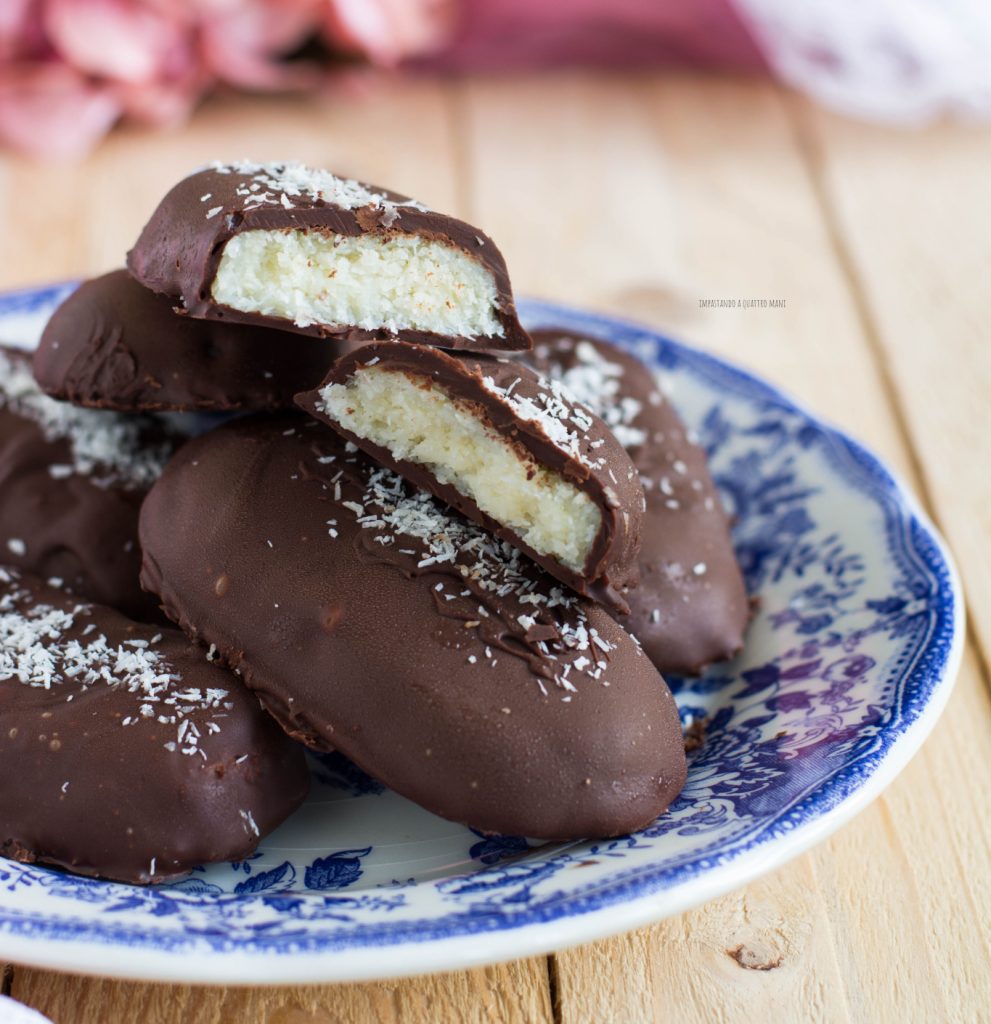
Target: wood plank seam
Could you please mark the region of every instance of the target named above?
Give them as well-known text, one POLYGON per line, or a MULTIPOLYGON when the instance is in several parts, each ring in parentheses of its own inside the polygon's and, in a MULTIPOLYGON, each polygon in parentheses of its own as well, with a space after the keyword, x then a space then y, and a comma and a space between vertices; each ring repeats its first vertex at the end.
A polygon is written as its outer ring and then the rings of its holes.
POLYGON ((11 964, 3 965, 2 978, 0 981, 0 994, 7 996, 11 994, 13 984, 14 968, 11 964))
MULTIPOLYGON (((880 337, 878 326, 856 265, 856 260, 846 242, 833 206, 822 170, 822 153, 809 119, 801 116, 799 106, 808 102, 782 90, 789 123, 794 134, 797 148, 805 168, 841 273, 848 287, 855 312, 860 324, 898 433, 906 450, 920 503, 932 520, 942 532, 930 483, 923 463, 917 451, 908 424, 908 416, 899 390, 892 376, 880 337)), ((991 665, 981 643, 973 643, 983 686, 991 693, 991 665)), ((968 607, 966 614, 968 636, 978 636, 968 607)))
POLYGON ((556 955, 552 953, 547 956, 548 991, 551 1010, 551 1018, 554 1024, 563 1024, 562 1004, 561 1003, 556 955))
POLYGON ((856 315, 859 321, 899 434, 910 462, 912 476, 920 492, 920 501, 930 516, 934 517, 934 504, 923 466, 911 438, 905 411, 896 386, 892 378, 880 340, 879 331, 852 254, 845 241, 831 201, 822 172, 822 154, 815 137, 797 108, 802 101, 785 92, 785 107, 801 159, 804 166, 841 274, 848 288, 856 315))
MULTIPOLYGON (((843 979, 843 973, 837 943, 836 929, 830 925, 823 929, 825 933, 828 949, 832 959, 832 966, 836 976, 843 979)), ((848 1024, 855 1020, 849 988, 845 982, 837 987, 833 996, 839 1000, 843 1020, 848 1024)), ((804 857, 816 888, 818 891, 820 886, 819 876, 814 855, 806 854, 804 857)), ((837 1021, 841 1016, 837 1014, 837 1021)))

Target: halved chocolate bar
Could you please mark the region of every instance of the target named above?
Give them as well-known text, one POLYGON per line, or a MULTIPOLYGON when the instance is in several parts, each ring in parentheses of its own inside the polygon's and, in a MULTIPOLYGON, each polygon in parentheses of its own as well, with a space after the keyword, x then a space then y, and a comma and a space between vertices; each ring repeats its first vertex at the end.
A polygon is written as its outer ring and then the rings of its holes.
POLYGON ((635 466, 604 423, 557 385, 517 362, 482 356, 453 356, 436 349, 399 342, 378 342, 342 356, 318 389, 297 396, 298 404, 384 464, 518 548, 568 586, 625 614, 628 610, 626 594, 638 581, 637 558, 645 496, 635 466))
POLYGON ((214 164, 182 180, 162 200, 128 256, 128 269, 146 287, 174 298, 191 316, 266 325, 326 337, 361 340, 386 336, 456 349, 525 350, 531 343, 517 319, 506 264, 492 240, 476 228, 395 193, 295 163, 214 164))

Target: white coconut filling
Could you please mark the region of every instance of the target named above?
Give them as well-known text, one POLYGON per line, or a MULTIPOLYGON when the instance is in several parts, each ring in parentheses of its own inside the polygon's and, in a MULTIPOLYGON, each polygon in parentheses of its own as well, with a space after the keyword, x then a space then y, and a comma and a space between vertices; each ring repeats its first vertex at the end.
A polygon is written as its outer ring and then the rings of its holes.
POLYGON ((553 557, 573 571, 581 573, 601 524, 601 512, 592 500, 560 474, 540 465, 532 455, 522 453, 479 417, 430 380, 370 365, 357 370, 345 384, 329 384, 320 390, 322 409, 344 428, 388 450, 396 458, 425 466, 437 479, 471 498, 488 516, 517 533, 535 552, 553 557))
POLYGON ((449 336, 504 336, 504 329, 496 317, 497 289, 492 275, 481 262, 454 246, 415 235, 365 235, 353 237, 315 231, 287 230, 250 230, 233 236, 225 245, 212 287, 213 300, 237 310, 289 319, 301 328, 315 324, 351 325, 368 330, 421 330, 449 336))

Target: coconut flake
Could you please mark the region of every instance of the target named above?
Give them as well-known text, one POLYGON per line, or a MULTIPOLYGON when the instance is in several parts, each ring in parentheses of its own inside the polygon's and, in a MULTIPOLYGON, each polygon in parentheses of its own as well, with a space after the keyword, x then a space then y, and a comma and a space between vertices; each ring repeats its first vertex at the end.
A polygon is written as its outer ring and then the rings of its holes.
POLYGON ((291 201, 297 198, 324 203, 348 210, 370 207, 383 211, 383 222, 387 228, 391 226, 404 208, 426 212, 429 208, 414 200, 393 200, 353 179, 337 177, 328 171, 309 167, 299 162, 281 162, 261 163, 245 160, 229 164, 216 162, 209 166, 218 173, 239 175, 242 180, 235 190, 242 199, 241 207, 246 210, 268 205, 277 205, 291 210, 296 204, 291 201))
POLYGON ((180 688, 181 678, 154 645, 162 640, 161 633, 150 641, 132 640, 113 646, 91 621, 82 629, 82 621, 92 613, 92 605, 79 603, 69 611, 38 600, 32 591, 20 585, 20 574, 9 568, 0 572, 0 582, 6 585, 0 600, 0 678, 49 691, 72 683, 74 690, 65 699, 70 700, 79 691, 102 685, 125 690, 135 696, 135 714, 122 717, 122 726, 155 717, 159 723, 177 726, 176 741, 165 744, 167 750, 181 745, 184 753, 198 753, 199 728, 189 717, 222 710, 229 691, 217 689, 180 688), (162 709, 156 717, 154 706, 162 709))
POLYGON ((53 464, 48 470, 53 479, 61 479, 74 473, 89 477, 96 486, 107 487, 148 488, 156 481, 171 453, 171 444, 167 442, 149 445, 142 438, 143 419, 107 411, 82 408, 52 399, 39 389, 27 364, 0 351, 0 405, 37 424, 47 442, 68 441, 72 458, 72 464, 53 464))

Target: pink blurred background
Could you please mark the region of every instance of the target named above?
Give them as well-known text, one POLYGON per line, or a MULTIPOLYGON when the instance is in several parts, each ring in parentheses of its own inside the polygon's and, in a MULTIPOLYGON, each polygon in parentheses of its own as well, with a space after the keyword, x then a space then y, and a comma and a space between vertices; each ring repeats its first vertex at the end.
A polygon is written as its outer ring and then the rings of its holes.
POLYGON ((622 67, 684 67, 772 76, 849 115, 914 124, 943 115, 984 116, 991 112, 991 5, 961 0, 359 0, 0 0, 0 144, 43 158, 73 158, 87 152, 121 119, 161 128, 181 123, 204 96, 219 87, 256 91, 321 90, 330 102, 346 100, 346 81, 369 66, 402 74, 501 73, 565 66, 622 67))

